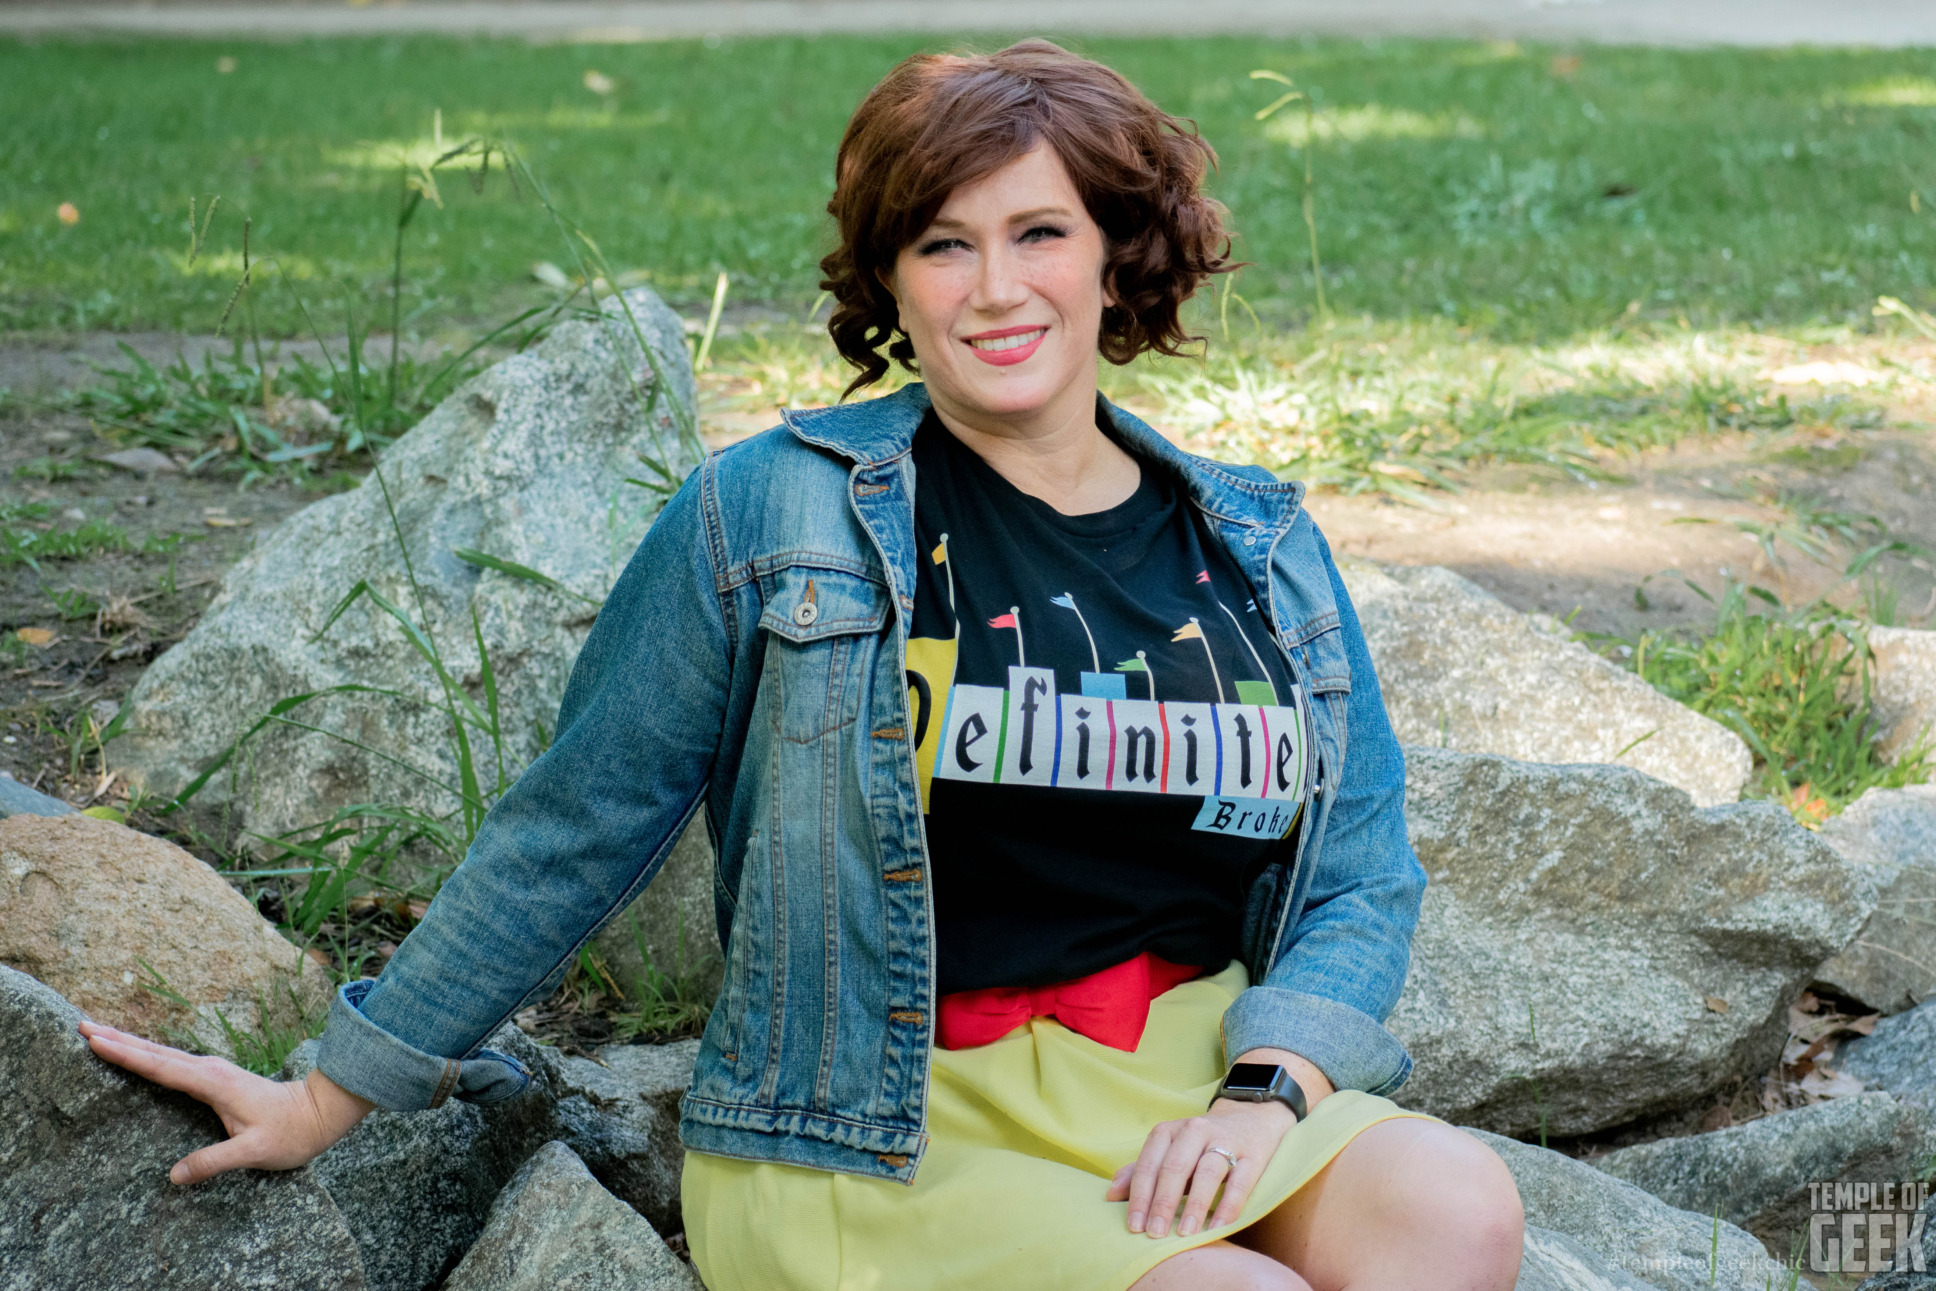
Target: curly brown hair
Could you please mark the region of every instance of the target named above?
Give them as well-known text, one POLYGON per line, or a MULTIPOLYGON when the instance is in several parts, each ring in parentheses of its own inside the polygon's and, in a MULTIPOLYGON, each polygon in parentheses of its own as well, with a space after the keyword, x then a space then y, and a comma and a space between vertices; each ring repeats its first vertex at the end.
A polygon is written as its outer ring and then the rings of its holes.
POLYGON ((860 371, 845 394, 881 379, 893 359, 914 371, 912 344, 899 328, 897 305, 882 281, 900 254, 934 219, 952 190, 991 174, 1045 141, 1055 150, 1106 242, 1102 286, 1117 303, 1103 310, 1098 349, 1110 362, 1123 365, 1147 349, 1173 355, 1196 340, 1181 327, 1180 307, 1207 277, 1234 269, 1220 204, 1202 194, 1201 185, 1217 158, 1191 122, 1166 114, 1114 70, 1036 38, 988 55, 918 55, 898 64, 865 98, 848 124, 837 155, 835 192, 828 205, 842 241, 821 263, 824 289, 836 300, 828 328, 842 357, 860 371))

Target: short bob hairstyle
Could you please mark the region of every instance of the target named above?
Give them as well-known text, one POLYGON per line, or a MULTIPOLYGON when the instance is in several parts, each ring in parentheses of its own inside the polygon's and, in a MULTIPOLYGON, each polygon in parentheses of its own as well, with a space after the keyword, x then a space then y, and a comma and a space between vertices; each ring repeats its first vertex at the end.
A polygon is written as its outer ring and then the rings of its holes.
POLYGON ((991 174, 1045 141, 1055 150, 1106 242, 1103 286, 1118 303, 1103 312, 1098 349, 1110 362, 1124 365, 1146 349, 1172 355, 1196 339, 1182 331, 1179 308, 1208 276, 1233 270, 1221 206, 1199 191, 1216 155, 1191 123, 1164 113, 1117 72, 1042 40, 1025 40, 988 56, 919 55, 900 63, 867 95, 848 125, 837 155, 835 191, 828 208, 837 224, 841 245, 821 261, 822 288, 835 298, 829 329, 840 355, 860 371, 846 393, 880 380, 890 367, 879 348, 912 372, 914 353, 881 275, 891 272, 898 256, 932 222, 952 190, 991 174))

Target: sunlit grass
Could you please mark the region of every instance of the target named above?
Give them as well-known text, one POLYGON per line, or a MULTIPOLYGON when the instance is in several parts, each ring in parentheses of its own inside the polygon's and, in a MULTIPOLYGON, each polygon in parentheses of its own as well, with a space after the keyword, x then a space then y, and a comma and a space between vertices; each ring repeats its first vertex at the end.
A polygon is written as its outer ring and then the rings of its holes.
MULTIPOLYGON (((1299 327, 1313 315, 1314 293, 1302 207, 1305 152, 1313 153, 1325 286, 1333 314, 1394 322, 1435 318, 1503 340, 1599 333, 1627 317, 1678 327, 1860 323, 1879 294, 1927 307, 1936 282, 1935 174, 1936 80, 1919 50, 1550 49, 1512 43, 1209 39, 1074 41, 1122 70, 1166 107, 1192 118, 1221 154, 1213 191, 1230 209, 1249 300, 1275 328, 1299 327), (1318 108, 1253 119, 1279 88, 1250 79, 1260 67, 1292 77, 1318 108)), ((257 254, 313 271, 314 282, 365 296, 387 276, 393 229, 382 202, 400 158, 426 161, 437 143, 476 133, 510 135, 621 272, 641 272, 674 301, 703 302, 719 272, 732 274, 736 301, 765 300, 803 311, 816 293, 834 148, 853 104, 902 55, 963 42, 888 36, 580 46, 421 37, 247 45, 185 41, 0 44, 0 328, 212 328, 231 286, 213 271, 183 272, 188 199, 223 196, 209 251, 235 252, 244 214, 253 220, 257 254)), ((529 266, 558 254, 527 196, 494 182, 477 192, 455 179, 410 233, 425 269, 411 276, 403 311, 416 330, 501 317, 544 299, 529 266)), ((260 323, 273 335, 303 331, 293 306, 259 293, 260 323)))

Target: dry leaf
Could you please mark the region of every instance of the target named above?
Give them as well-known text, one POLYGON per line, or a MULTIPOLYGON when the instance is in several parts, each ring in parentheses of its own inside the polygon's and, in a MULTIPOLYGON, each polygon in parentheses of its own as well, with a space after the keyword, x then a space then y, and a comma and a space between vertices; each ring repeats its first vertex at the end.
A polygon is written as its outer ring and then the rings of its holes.
POLYGON ((1818 1068, 1802 1078, 1800 1088, 1805 1095, 1817 1099, 1824 1099, 1850 1096, 1864 1092, 1865 1082, 1855 1076, 1825 1068, 1818 1068))
POLYGON ((1709 1010, 1718 1014, 1727 1014, 1730 1010, 1730 1006, 1726 1000, 1715 996, 1705 996, 1704 1003, 1709 1010))
POLYGON ((59 639, 57 633, 51 629, 39 627, 20 628, 16 633, 17 638, 27 645, 43 649, 49 647, 59 639))
POLYGON ((204 515, 204 522, 207 526, 220 528, 241 527, 252 525, 253 517, 231 517, 223 515, 204 515))
POLYGON ((72 202, 63 202, 58 207, 56 212, 57 218, 61 224, 69 226, 77 225, 82 217, 78 209, 72 202))

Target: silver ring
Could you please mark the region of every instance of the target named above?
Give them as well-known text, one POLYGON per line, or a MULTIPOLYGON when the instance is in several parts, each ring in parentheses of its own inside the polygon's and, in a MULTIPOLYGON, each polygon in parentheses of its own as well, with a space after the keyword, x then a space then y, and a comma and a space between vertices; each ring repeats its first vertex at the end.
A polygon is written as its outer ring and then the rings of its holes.
POLYGON ((1205 1149, 1207 1153, 1214 1153, 1225 1158, 1233 1168, 1238 1164, 1239 1158, 1230 1151, 1224 1148, 1215 1146, 1210 1146, 1205 1149))

